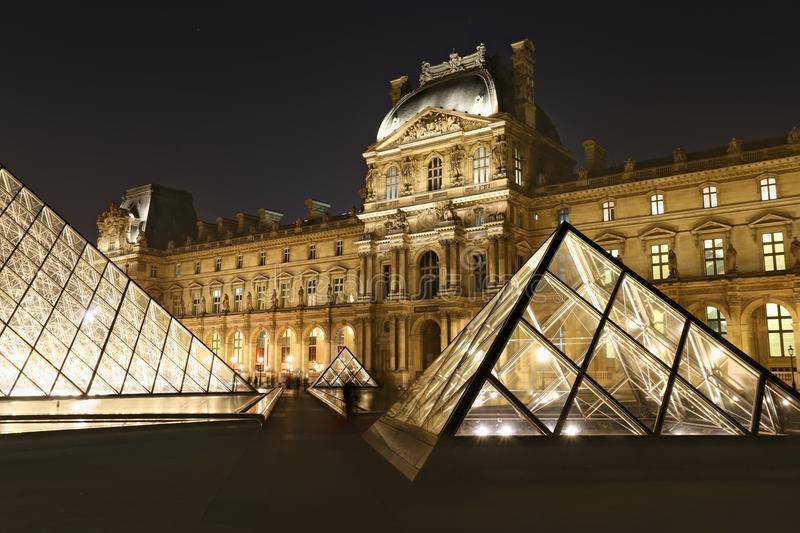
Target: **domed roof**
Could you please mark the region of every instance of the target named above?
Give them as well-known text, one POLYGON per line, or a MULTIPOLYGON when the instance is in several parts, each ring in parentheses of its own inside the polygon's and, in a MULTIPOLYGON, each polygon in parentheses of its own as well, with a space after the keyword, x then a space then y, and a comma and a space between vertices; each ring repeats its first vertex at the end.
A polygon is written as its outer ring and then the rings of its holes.
POLYGON ((399 100, 382 122, 377 137, 378 142, 398 129, 418 113, 428 107, 457 111, 469 114, 483 116, 489 116, 499 112, 498 97, 494 81, 492 77, 486 70, 478 69, 450 76, 443 79, 427 83, 399 100))

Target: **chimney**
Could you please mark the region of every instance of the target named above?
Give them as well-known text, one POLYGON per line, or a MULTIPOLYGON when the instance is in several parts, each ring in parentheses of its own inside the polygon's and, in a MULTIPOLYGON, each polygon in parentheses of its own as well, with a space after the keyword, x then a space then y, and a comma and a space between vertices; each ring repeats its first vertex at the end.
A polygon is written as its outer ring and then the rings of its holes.
POLYGON ((258 212, 259 214, 259 227, 262 229, 270 229, 279 224, 283 218, 283 214, 278 212, 273 211, 262 208, 260 208, 258 212))
POLYGON ((307 212, 307 218, 311 220, 316 219, 322 218, 328 215, 331 205, 326 203, 309 198, 305 200, 307 212))
POLYGON ((409 89, 408 76, 402 76, 398 78, 390 81, 391 90, 390 91, 391 102, 393 107, 403 96, 409 93, 409 89))
POLYGON ((534 55, 535 49, 533 44, 528 38, 511 44, 512 50, 513 79, 514 83, 514 114, 527 125, 536 128, 534 96, 534 55))
POLYGON ((592 139, 587 139, 582 144, 585 152, 586 166, 585 168, 590 172, 601 170, 606 168, 606 149, 601 146, 598 142, 592 139))

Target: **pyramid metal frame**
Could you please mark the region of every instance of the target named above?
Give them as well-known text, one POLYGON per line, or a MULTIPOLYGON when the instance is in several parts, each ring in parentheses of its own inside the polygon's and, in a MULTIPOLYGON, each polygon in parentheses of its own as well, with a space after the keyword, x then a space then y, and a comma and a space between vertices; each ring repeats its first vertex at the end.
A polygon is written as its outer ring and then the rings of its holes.
POLYGON ((84 427, 97 427, 253 417, 262 422, 278 396, 274 390, 266 394, 256 390, 128 276, 9 171, 0 164, 0 433, 21 431, 13 427, 64 429, 69 421, 80 421, 84 427))
MULTIPOLYGON (((379 385, 366 369, 359 359, 345 346, 339 351, 337 355, 308 389, 309 393, 326 405, 343 416, 347 415, 345 406, 344 389, 345 383, 352 383, 356 389, 377 389, 379 385), (364 372, 367 376, 366 380, 356 379, 356 375, 360 372, 364 372), (337 361, 341 361, 343 366, 338 372, 333 367, 337 361), (344 382, 340 379, 345 370, 351 375, 344 382), (334 373, 333 380, 327 377, 329 371, 334 373), (351 358, 346 364, 343 358, 347 355, 351 358), (358 366, 353 370, 351 362, 355 362, 358 366)), ((361 412, 369 412, 369 409, 356 402, 355 409, 361 412)))
MULTIPOLYGON (((579 394, 586 391, 597 398, 592 411, 582 422, 605 407, 622 430, 604 421, 598 430, 586 434, 626 434, 635 435, 692 434, 691 422, 678 431, 678 424, 665 431, 665 424, 678 408, 671 405, 685 402, 718 425, 719 433, 739 435, 779 434, 800 434, 800 395, 766 369, 569 224, 562 223, 520 271, 497 294, 462 331, 396 404, 364 434, 365 439, 408 477, 414 479, 440 437, 499 435, 574 435, 568 423, 576 409, 579 394), (494 370, 516 331, 523 331, 567 372, 566 384, 569 393, 550 391, 547 398, 565 398, 549 425, 504 384, 494 370), (636 354, 630 358, 645 363, 647 377, 660 377, 662 381, 646 384, 658 401, 656 417, 646 423, 615 397, 617 391, 599 383, 590 367, 605 337, 617 338, 636 354), (557 346, 546 334, 538 330, 535 312, 546 305, 545 290, 565 296, 554 316, 573 303, 594 320, 589 343, 570 355, 568 345, 557 346), (563 280, 564 272, 552 273, 550 264, 573 237, 590 256, 585 261, 598 261, 616 273, 608 291, 599 299, 595 280, 579 279, 589 294, 582 294, 563 280), (674 318, 672 347, 647 342, 645 328, 640 329, 643 341, 634 337, 627 329, 641 324, 618 325, 615 321, 625 317, 617 297, 623 285, 629 296, 635 290, 649 301, 636 303, 635 311, 659 309, 662 330, 667 331, 669 318, 674 318), (529 431, 493 430, 480 432, 460 431, 468 420, 479 396, 487 391, 506 406, 510 418, 516 416, 529 431), (692 359, 703 357, 723 361, 715 368, 736 364, 752 376, 754 389, 750 403, 723 380, 725 376, 713 375, 692 359), (698 343, 711 343, 711 355, 699 354, 698 343), (777 423, 779 413, 790 418, 791 427, 777 423), (767 404, 771 410, 762 417, 762 406, 767 404), (720 396, 705 394, 704 387, 720 396), (752 406, 748 411, 741 407, 746 403, 752 406)), ((575 261, 575 251, 569 250, 569 259, 575 261)), ((560 317, 560 332, 567 319, 560 317)), ((632 379, 626 367, 626 380, 632 379)))

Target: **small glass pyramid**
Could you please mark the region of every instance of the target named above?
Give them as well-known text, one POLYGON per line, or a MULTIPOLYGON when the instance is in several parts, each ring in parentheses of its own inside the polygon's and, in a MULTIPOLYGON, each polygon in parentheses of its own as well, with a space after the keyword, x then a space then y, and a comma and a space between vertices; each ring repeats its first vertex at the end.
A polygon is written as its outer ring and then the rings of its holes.
MULTIPOLYGON (((377 383, 351 351, 347 347, 343 347, 336 356, 308 390, 308 392, 342 415, 346 415, 346 409, 344 393, 344 388, 347 383, 357 389, 373 389, 378 387, 377 383)), ((356 410, 364 412, 370 410, 371 395, 358 395, 353 406, 356 410)))
POLYGON ((49 429, 187 421, 196 418, 225 417, 249 411, 263 397, 133 281, 6 170, 0 166, 0 433, 49 429))
POLYGON ((414 479, 441 435, 482 437, 609 435, 800 435, 800 396, 773 374, 717 334, 565 222, 452 342, 399 401, 365 433, 365 439, 408 477, 414 479))

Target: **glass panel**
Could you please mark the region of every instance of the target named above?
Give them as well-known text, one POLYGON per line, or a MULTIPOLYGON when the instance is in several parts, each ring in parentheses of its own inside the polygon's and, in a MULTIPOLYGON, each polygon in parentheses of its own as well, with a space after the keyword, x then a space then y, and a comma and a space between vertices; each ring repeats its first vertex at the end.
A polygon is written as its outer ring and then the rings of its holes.
POLYGON ((768 382, 765 386, 759 432, 766 434, 791 435, 800 435, 800 401, 777 386, 768 382))
POLYGON ((654 429, 664 393, 670 373, 642 347, 625 336, 612 323, 607 323, 593 354, 587 369, 588 374, 608 393, 621 404, 644 425, 650 429, 654 429))
POLYGON ((562 360, 562 356, 547 346, 524 322, 519 322, 494 367, 493 372, 500 382, 526 406, 542 422, 551 430, 554 430, 575 379, 575 372, 569 364, 562 360))
POLYGON ((487 381, 473 403, 469 411, 462 422, 456 434, 460 436, 486 436, 541 435, 540 431, 517 411, 512 405, 492 384, 487 381))
POLYGON ((641 430, 633 423, 597 389, 588 380, 582 380, 573 403, 569 409, 565 425, 561 430, 561 434, 570 436, 583 435, 634 435, 641 434, 641 430))
POLYGON ((546 274, 539 282, 527 308, 524 313, 524 319, 545 337, 563 353, 578 364, 582 361, 594 335, 600 319, 599 314, 579 298, 560 285, 550 274, 546 274))
POLYGON ((617 293, 610 315, 611 320, 653 354, 671 367, 686 319, 652 292, 634 280, 629 276, 625 276, 617 293))
POLYGON ((548 267, 549 271, 590 303, 601 313, 605 311, 610 295, 620 276, 620 269, 605 257, 598 253, 571 233, 566 235, 548 267))
POLYGON ((695 391, 678 379, 676 379, 670 396, 669 403, 661 433, 663 435, 734 435, 741 433, 734 425, 727 421, 717 409, 695 391))
POLYGON ((750 427, 755 405, 755 399, 758 382, 758 373, 751 367, 739 359, 711 337, 692 324, 690 328, 686 346, 679 368, 679 374, 714 403, 736 419, 746 428, 750 427))

